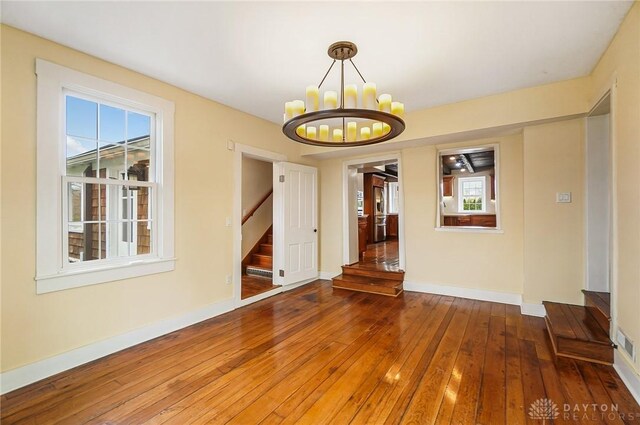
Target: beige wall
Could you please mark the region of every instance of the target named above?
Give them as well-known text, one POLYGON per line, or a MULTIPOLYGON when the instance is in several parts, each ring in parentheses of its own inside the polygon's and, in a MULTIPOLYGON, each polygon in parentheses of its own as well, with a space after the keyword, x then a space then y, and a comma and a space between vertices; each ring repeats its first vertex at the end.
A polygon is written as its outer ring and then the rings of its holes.
MULTIPOLYGON (((585 113, 589 110, 588 94, 590 79, 585 77, 523 89, 431 108, 408 112, 405 118, 406 129, 404 133, 394 140, 370 147, 348 148, 351 156, 361 155, 365 152, 397 150, 414 145, 423 144, 425 140, 436 140, 432 143, 443 143, 483 138, 493 135, 498 131, 513 129, 548 121, 575 117, 585 113)), ((326 158, 333 151, 344 152, 344 148, 333 148, 309 146, 302 146, 302 156, 311 156, 320 154, 326 158)))
POLYGON ((472 141, 464 143, 430 146, 404 150, 402 154, 402 181, 404 185, 406 260, 406 280, 411 282, 463 287, 518 294, 522 294, 522 243, 522 135, 472 141), (462 146, 476 146, 498 143, 500 158, 498 162, 500 215, 503 233, 475 233, 436 231, 437 187, 437 172, 436 167, 438 150, 462 146), (501 267, 495 267, 498 260, 501 267))
MULTIPOLYGON (((273 164, 270 162, 261 161, 243 156, 242 165, 242 212, 243 218, 273 187, 272 179, 273 173, 273 164)), ((270 196, 255 213, 242 227, 242 257, 244 258, 266 231, 273 224, 273 196, 270 196)))
POLYGON ((233 208, 233 152, 226 149, 229 140, 284 154, 293 162, 300 162, 299 145, 286 140, 277 125, 224 106, 142 75, 15 29, 2 25, 1 41, 2 83, 2 275, 2 371, 8 370, 147 325, 180 315, 232 297, 232 286, 225 284, 225 276, 232 273, 232 231, 225 224, 225 217, 231 217, 233 208), (175 201, 176 271, 41 295, 35 294, 36 134, 36 92, 35 61, 37 57, 175 101, 175 201))
POLYGON ((524 128, 524 303, 537 303, 546 300, 577 304, 583 304, 581 291, 584 287, 584 163, 584 118, 561 122, 524 128), (572 203, 556 203, 556 192, 572 192, 572 203))
MULTIPOLYGON (((640 158, 640 3, 636 2, 621 26, 616 36, 596 67, 592 74, 591 103, 595 104, 606 91, 615 85, 612 97, 612 106, 613 192, 614 203, 613 216, 614 224, 613 247, 614 251, 613 266, 613 287, 619 327, 635 342, 637 348, 640 341, 640 244, 640 172, 638 165, 640 158)), ((636 371, 640 374, 640 354, 634 365, 636 371)))
MULTIPOLYGON (((425 283, 483 289, 516 294, 522 294, 523 245, 522 226, 522 135, 509 136, 452 144, 405 149, 401 152, 402 164, 401 176, 404 189, 404 204, 406 260, 406 280, 416 284, 425 283), (437 199, 437 180, 436 159, 439 148, 493 144, 499 144, 500 154, 500 186, 503 234, 442 232, 435 230, 437 199), (501 261, 501 267, 495 267, 495 260, 501 261)), ((322 239, 322 271, 338 274, 342 262, 342 219, 340 214, 342 202, 342 165, 345 159, 333 159, 321 161, 321 196, 323 203, 321 211, 322 239)))

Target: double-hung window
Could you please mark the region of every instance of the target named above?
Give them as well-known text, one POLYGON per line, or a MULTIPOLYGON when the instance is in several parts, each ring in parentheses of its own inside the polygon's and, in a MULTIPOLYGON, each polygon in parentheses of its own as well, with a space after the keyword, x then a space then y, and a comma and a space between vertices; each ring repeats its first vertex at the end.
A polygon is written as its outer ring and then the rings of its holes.
POLYGON ((36 67, 38 79, 38 203, 37 220, 37 292, 41 293, 172 270, 174 266, 173 249, 173 103, 142 92, 68 69, 42 60, 37 60, 36 67))
POLYGON ((482 212, 486 211, 486 180, 485 176, 475 177, 459 178, 459 186, 458 190, 459 196, 459 211, 468 212, 482 212))

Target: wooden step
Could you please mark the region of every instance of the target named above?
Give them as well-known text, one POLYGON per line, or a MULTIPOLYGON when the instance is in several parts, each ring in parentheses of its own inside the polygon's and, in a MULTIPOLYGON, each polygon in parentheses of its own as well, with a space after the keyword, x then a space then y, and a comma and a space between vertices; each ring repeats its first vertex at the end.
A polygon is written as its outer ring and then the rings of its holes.
POLYGON ((368 276, 352 275, 346 275, 342 274, 333 278, 333 287, 337 288, 384 295, 397 297, 403 290, 402 281, 377 278, 368 276))
POLYGON ((544 304, 546 311, 545 321, 555 355, 609 365, 613 363, 613 350, 615 346, 610 340, 608 335, 602 328, 586 307, 545 301, 544 304))
POLYGON ((346 265, 342 266, 342 275, 359 276, 364 276, 368 277, 388 280, 392 280, 402 282, 404 279, 404 271, 390 271, 386 270, 361 267, 356 264, 354 265, 346 265))
POLYGON ((257 254, 253 254, 252 256, 252 260, 251 265, 260 266, 270 268, 272 268, 272 262, 273 260, 271 255, 257 254))
POLYGON ((273 244, 273 234, 271 233, 270 232, 267 236, 267 243, 269 244, 273 244))
POLYGON ((260 244, 260 249, 259 254, 270 255, 274 254, 273 253, 273 245, 271 244, 260 244))
POLYGON ((582 290, 585 297, 585 305, 591 314, 596 320, 604 331, 610 336, 610 324, 611 320, 610 307, 610 294, 605 292, 601 292, 582 290))

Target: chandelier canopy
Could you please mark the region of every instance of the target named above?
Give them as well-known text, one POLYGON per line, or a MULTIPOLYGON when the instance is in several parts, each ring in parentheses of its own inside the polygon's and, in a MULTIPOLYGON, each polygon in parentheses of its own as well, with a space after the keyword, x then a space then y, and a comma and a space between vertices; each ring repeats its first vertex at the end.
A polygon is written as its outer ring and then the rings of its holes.
POLYGON ((333 61, 319 84, 306 87, 306 101, 296 100, 285 103, 283 133, 292 140, 309 145, 341 147, 369 145, 386 141, 395 138, 405 130, 404 116, 404 104, 392 100, 391 94, 377 95, 376 84, 366 81, 351 59, 357 54, 357 47, 353 42, 341 41, 332 44, 327 51, 333 61), (324 91, 322 108, 320 108, 320 94, 319 90, 336 61, 340 61, 341 69, 339 104, 337 91, 324 91), (354 84, 344 85, 344 61, 349 61, 363 81, 362 95, 358 97, 358 86, 354 84))

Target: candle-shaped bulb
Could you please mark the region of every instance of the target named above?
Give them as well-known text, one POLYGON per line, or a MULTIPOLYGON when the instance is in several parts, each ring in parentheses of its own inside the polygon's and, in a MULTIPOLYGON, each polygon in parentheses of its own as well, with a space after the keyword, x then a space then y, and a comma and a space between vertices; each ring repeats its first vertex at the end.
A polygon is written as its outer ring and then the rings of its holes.
POLYGON ((350 141, 356 141, 357 137, 357 123, 355 122, 348 122, 347 125, 347 140, 350 141))
POLYGON ((381 94, 378 99, 379 103, 379 110, 384 112, 391 113, 391 108, 392 98, 390 94, 381 94))
POLYGON ((349 109, 350 108, 357 108, 357 86, 354 84, 345 86, 344 91, 344 107, 349 109))
POLYGON ((293 112, 294 108, 293 102, 286 102, 285 105, 285 122, 290 120, 293 116, 293 112))
POLYGON ((383 131, 382 131, 385 135, 390 132, 391 128, 389 124, 385 123, 382 124, 383 131))
POLYGON ((326 91, 324 94, 324 109, 336 109, 337 107, 337 92, 333 91, 326 91))
POLYGON ((371 129, 368 127, 362 127, 360 130, 360 136, 362 140, 367 140, 371 138, 371 129))
POLYGON ((315 140, 317 137, 317 131, 315 126, 307 126, 306 129, 306 137, 309 139, 315 140))
POLYGON ((404 116, 404 104, 400 102, 392 102, 391 105, 391 113, 401 118, 404 116))
POLYGON ((320 125, 319 128, 319 140, 322 141, 328 141, 329 137, 329 126, 327 125, 320 125))
POLYGON ((311 85, 306 87, 306 112, 313 112, 319 110, 319 89, 316 85, 311 85))
POLYGON ((333 132, 333 141, 336 142, 342 142, 343 140, 343 133, 342 129, 334 129, 333 132))
POLYGON ((296 130, 297 135, 301 137, 305 137, 306 135, 306 125, 304 124, 297 127, 296 130))
POLYGON ((377 109, 376 100, 376 84, 371 82, 363 84, 363 96, 362 94, 363 102, 362 104, 364 109, 368 109, 375 110, 377 109))
POLYGON ((293 103, 293 117, 300 115, 304 113, 304 102, 301 100, 295 100, 291 103, 293 103))
POLYGON ((372 136, 375 138, 381 137, 383 133, 382 132, 382 123, 380 122, 374 122, 372 126, 372 136))

